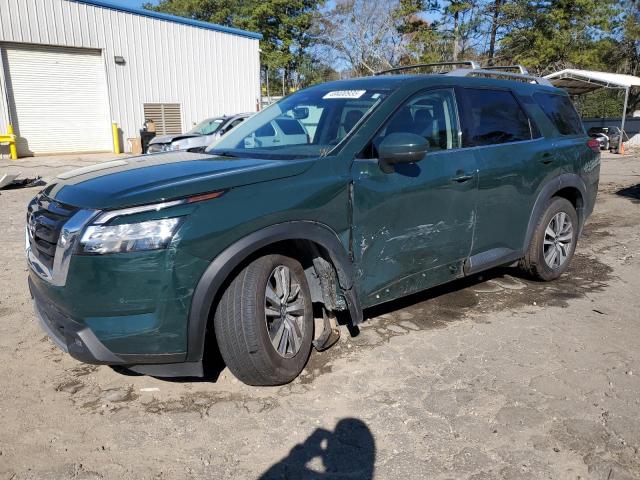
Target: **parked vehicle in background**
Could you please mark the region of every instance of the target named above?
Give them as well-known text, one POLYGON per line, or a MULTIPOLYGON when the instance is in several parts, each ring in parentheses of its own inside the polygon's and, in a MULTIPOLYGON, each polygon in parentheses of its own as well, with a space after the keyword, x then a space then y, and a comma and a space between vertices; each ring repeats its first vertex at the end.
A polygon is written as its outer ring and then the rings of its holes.
POLYGON ((201 152, 216 140, 244 121, 247 118, 254 114, 252 113, 242 113, 240 114, 210 118, 203 121, 196 125, 186 133, 181 134, 156 136, 149 143, 148 148, 146 153, 154 153, 179 150, 184 151, 201 152))
POLYGON ((239 380, 252 385, 279 385, 293 380, 304 368, 312 347, 323 351, 337 339, 336 317, 341 311, 354 328, 364 320, 363 309, 502 265, 517 265, 530 276, 548 282, 567 272, 581 231, 594 206, 599 179, 600 159, 599 143, 588 136, 567 94, 540 78, 476 69, 458 69, 443 75, 391 75, 336 81, 300 90, 244 121, 203 153, 168 153, 126 159, 62 174, 28 204, 27 249, 30 288, 41 323, 54 342, 82 362, 122 365, 137 372, 158 376, 202 376, 205 348, 218 348, 227 366, 239 380))
POLYGON ((608 132, 609 140, 609 145, 608 147, 611 152, 615 153, 619 153, 621 148, 620 141, 627 142, 629 139, 626 132, 622 132, 621 128, 617 127, 609 127, 609 134, 608 132))
POLYGON ((597 140, 599 144, 601 150, 609 150, 610 140, 610 131, 612 131, 613 127, 591 127, 587 132, 589 136, 597 140))
POLYGON ((620 140, 622 136, 625 142, 629 140, 626 132, 623 134, 619 126, 607 126, 605 127, 590 127, 587 133, 590 137, 594 138, 599 142, 601 150, 609 150, 614 153, 619 151, 620 146, 620 140))

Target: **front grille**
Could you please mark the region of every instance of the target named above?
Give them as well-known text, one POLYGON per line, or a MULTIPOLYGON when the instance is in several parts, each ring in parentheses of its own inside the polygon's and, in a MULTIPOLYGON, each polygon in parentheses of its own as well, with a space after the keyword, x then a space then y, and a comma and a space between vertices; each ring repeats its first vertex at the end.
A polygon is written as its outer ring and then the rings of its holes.
POLYGON ((32 251, 44 265, 51 269, 53 264, 57 243, 63 226, 78 209, 55 201, 40 193, 29 203, 27 215, 27 225, 32 251))

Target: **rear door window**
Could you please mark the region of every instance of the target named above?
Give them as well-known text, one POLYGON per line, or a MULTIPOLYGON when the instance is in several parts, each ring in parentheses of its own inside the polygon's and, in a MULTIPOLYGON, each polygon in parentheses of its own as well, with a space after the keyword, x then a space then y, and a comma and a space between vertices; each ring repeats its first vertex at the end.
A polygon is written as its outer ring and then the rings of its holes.
POLYGON ((499 90, 463 88, 465 99, 465 112, 463 128, 463 147, 469 147, 482 146, 530 140, 532 137, 529 119, 511 92, 506 90, 499 90))
POLYGON ((538 103, 545 114, 556 128, 559 134, 563 136, 572 135, 579 135, 584 134, 584 128, 580 118, 571 101, 567 96, 555 94, 539 93, 535 93, 533 96, 538 103))

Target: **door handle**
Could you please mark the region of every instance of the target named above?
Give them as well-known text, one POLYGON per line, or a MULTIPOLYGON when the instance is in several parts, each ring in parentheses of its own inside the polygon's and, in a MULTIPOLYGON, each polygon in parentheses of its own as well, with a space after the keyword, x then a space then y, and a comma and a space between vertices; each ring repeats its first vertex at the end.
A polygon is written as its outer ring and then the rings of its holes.
POLYGON ((454 177, 450 180, 457 183, 462 183, 467 181, 473 179, 473 175, 460 175, 462 176, 454 177))
POLYGON ((545 165, 549 165, 549 164, 553 163, 554 160, 552 154, 547 152, 548 153, 544 153, 540 162, 545 165))

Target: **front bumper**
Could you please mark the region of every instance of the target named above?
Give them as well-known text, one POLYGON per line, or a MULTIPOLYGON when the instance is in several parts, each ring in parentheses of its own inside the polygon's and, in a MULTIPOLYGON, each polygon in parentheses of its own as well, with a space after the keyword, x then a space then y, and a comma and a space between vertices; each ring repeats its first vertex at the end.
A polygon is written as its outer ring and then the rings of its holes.
POLYGON ((60 310, 40 292, 33 281, 29 277, 29 287, 33 300, 36 315, 42 328, 56 345, 62 350, 81 362, 92 364, 120 365, 139 373, 162 377, 192 376, 203 377, 202 362, 185 362, 186 353, 152 354, 130 354, 114 353, 105 346, 88 326, 77 321, 60 310))
POLYGON ((146 153, 150 154, 155 153, 160 153, 164 152, 169 151, 169 149, 170 143, 153 143, 155 144, 150 144, 148 145, 146 153))

